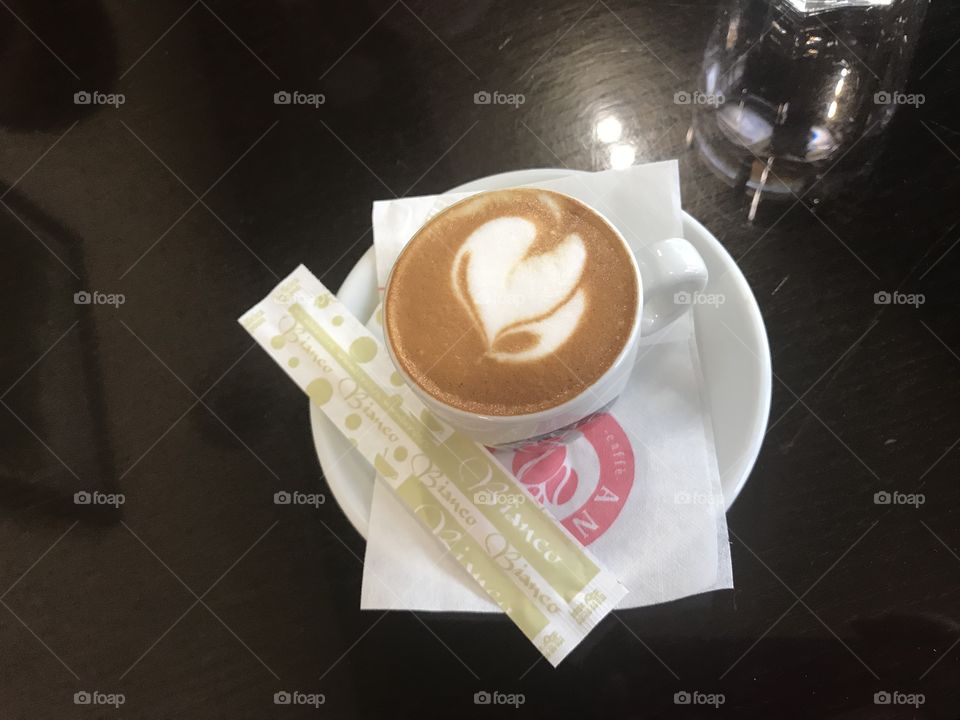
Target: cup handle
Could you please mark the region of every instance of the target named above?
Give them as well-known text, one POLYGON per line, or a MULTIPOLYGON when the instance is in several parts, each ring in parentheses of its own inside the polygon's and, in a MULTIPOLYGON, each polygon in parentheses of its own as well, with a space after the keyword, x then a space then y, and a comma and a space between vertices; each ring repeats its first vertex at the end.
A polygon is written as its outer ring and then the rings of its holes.
POLYGON ((670 238, 646 248, 636 255, 641 274, 643 291, 643 308, 640 331, 641 336, 651 335, 663 329, 692 307, 694 296, 705 289, 708 277, 706 265, 698 252, 687 240, 680 238, 670 238))

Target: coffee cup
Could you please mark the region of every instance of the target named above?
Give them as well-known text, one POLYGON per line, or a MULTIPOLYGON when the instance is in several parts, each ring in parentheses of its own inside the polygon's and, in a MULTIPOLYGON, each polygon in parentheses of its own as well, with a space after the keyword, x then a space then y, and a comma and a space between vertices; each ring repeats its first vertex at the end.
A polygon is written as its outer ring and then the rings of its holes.
POLYGON ((683 238, 672 238, 633 250, 618 229, 601 212, 568 195, 549 190, 525 187, 479 193, 452 205, 426 221, 401 252, 386 284, 383 315, 386 345, 398 373, 435 416, 488 446, 504 446, 559 433, 609 406, 623 392, 633 370, 640 338, 659 332, 692 307, 690 300, 706 287, 707 269, 698 252, 683 238))

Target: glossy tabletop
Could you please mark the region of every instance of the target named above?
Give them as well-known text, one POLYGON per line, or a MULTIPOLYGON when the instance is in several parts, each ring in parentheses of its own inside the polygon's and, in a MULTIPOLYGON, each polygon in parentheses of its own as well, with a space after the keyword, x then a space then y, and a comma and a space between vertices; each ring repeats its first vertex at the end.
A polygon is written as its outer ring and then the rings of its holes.
POLYGON ((938 2, 927 13, 907 88, 926 102, 899 108, 866 175, 837 197, 804 196, 761 203, 755 222, 747 222, 748 197, 723 185, 686 146, 691 107, 674 101, 675 92, 693 92, 718 4, 686 2, 305 2, 3 0, 0 4, 0 294, 6 308, 0 321, 0 718, 522 717, 957 717, 960 712, 960 289, 960 125, 959 119, 960 12, 938 2), (736 258, 758 298, 770 338, 775 382, 769 430, 752 476, 728 516, 736 589, 610 616, 554 671, 505 617, 358 610, 364 543, 332 501, 319 507, 274 505, 277 490, 329 494, 313 448, 306 400, 235 321, 301 261, 335 288, 370 245, 371 200, 434 193, 484 175, 529 167, 604 168, 678 157, 684 205, 736 258), (474 704, 479 690, 523 697, 522 708, 474 704), (724 702, 720 707, 676 704, 677 692, 724 702), (274 703, 282 691, 299 693, 295 705, 274 703), (484 91, 513 101, 476 103, 484 91))

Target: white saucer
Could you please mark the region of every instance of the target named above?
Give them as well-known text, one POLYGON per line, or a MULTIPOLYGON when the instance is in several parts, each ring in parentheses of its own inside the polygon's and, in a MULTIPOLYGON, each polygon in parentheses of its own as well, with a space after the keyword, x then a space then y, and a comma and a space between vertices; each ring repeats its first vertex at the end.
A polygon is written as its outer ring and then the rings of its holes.
MULTIPOLYGON (((731 506, 747 479, 759 452, 766 428, 771 398, 771 364, 767 337, 758 305, 743 275, 731 257, 709 231, 685 212, 683 218, 684 235, 702 255, 711 275, 705 293, 723 295, 725 302, 719 305, 698 305, 694 306, 697 340, 711 414, 722 487, 727 509, 731 506)), ((374 470, 315 405, 311 405, 311 424, 318 457, 332 493, 349 520, 362 536, 366 538, 375 476, 374 470)), ((338 292, 338 298, 365 323, 378 303, 374 250, 372 246, 350 272, 338 292)), ((450 192, 480 191, 547 181, 576 171, 554 169, 533 169, 504 173, 484 178, 453 188, 450 192)))

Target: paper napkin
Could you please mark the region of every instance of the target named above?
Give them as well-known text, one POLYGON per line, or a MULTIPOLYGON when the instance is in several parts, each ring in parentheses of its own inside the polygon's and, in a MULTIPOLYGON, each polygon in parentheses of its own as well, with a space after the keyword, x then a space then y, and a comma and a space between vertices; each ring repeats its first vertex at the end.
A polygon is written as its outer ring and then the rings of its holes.
MULTIPOLYGON (((614 406, 565 439, 495 454, 529 491, 631 590, 618 607, 639 607, 733 586, 726 522, 709 412, 706 405, 692 314, 688 314, 660 334, 641 340, 638 360, 627 389, 614 406)), ((377 482, 373 493, 360 608, 500 612, 456 562, 444 555, 383 483, 377 482)), ((590 174, 574 174, 534 185, 572 195, 600 211, 620 230, 635 250, 670 237, 683 237, 677 162, 672 161, 590 174)), ((373 225, 380 292, 403 246, 429 217, 467 195, 457 194, 375 202, 373 225)), ((376 312, 367 327, 380 336, 382 332, 376 312)))

